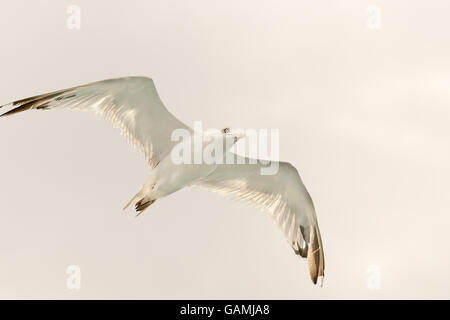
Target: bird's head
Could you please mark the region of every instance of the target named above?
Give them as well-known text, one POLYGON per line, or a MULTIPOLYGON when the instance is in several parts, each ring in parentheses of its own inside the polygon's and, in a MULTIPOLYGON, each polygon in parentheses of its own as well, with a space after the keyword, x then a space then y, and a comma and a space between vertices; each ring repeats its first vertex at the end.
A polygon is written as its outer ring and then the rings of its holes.
POLYGON ((242 130, 237 130, 239 129, 234 130, 227 127, 227 128, 222 129, 221 132, 225 139, 233 139, 234 144, 235 143, 240 139, 245 137, 246 136, 244 131, 242 130))

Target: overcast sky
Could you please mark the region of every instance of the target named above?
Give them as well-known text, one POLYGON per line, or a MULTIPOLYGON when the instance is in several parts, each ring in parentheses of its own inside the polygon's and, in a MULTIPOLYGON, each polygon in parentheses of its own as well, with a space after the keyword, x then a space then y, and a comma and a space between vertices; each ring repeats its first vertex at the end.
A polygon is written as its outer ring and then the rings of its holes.
POLYGON ((202 120, 205 128, 280 129, 280 157, 297 167, 315 203, 325 250, 325 288, 312 286, 305 261, 298 259, 267 213, 203 190, 185 189, 155 203, 139 219, 121 209, 145 182, 149 170, 143 158, 107 122, 91 114, 67 111, 33 112, 0 119, 0 256, 0 298, 267 298, 271 299, 388 298, 450 298, 449 201, 450 32, 449 1, 418 1, 266 1, 208 0, 178 1, 43 1, 3 0, 0 15, 0 104, 39 94, 107 78, 135 75, 152 76, 161 98, 171 112, 191 127, 196 120, 202 120), (67 288, 67 267, 76 265, 82 273, 80 290, 67 288), (67 10, 73 3, 81 9, 80 29, 70 29, 74 22, 67 10))

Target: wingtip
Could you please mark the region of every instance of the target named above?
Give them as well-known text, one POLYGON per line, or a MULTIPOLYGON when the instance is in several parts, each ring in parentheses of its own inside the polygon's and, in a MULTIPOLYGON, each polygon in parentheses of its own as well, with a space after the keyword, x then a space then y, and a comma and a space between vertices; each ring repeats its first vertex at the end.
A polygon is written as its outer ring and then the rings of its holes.
POLYGON ((31 105, 29 104, 25 104, 17 106, 17 104, 15 103, 11 103, 13 104, 5 105, 7 107, 12 106, 12 107, 16 106, 16 107, 0 115, 0 117, 13 115, 14 114, 25 111, 31 109, 31 105))
POLYGON ((317 278, 317 282, 314 284, 316 284, 320 287, 323 288, 323 281, 325 277, 324 276, 320 276, 317 278))
POLYGON ((311 279, 315 286, 320 279, 320 287, 323 287, 324 269, 324 257, 322 243, 320 233, 317 226, 311 228, 310 240, 307 257, 311 279))
MULTIPOLYGON (((11 107, 13 105, 12 103, 8 103, 10 104, 0 105, 0 109, 5 108, 11 107)), ((7 115, 8 112, 5 112, 1 114, 0 113, 0 117, 4 117, 3 116, 7 115)))

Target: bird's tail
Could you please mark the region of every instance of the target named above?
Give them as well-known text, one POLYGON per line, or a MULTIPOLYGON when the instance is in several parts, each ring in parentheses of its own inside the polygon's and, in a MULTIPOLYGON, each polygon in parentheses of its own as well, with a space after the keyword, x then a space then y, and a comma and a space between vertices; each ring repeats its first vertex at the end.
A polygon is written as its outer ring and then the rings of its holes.
POLYGON ((123 209, 124 210, 125 210, 133 204, 141 195, 141 191, 140 191, 132 198, 131 199, 125 206, 123 209))
POLYGON ((124 210, 125 210, 130 206, 133 204, 137 213, 136 217, 137 216, 138 216, 144 212, 148 207, 156 201, 156 199, 152 199, 147 196, 149 195, 144 195, 144 194, 141 189, 130 201, 129 201, 123 209, 124 210))

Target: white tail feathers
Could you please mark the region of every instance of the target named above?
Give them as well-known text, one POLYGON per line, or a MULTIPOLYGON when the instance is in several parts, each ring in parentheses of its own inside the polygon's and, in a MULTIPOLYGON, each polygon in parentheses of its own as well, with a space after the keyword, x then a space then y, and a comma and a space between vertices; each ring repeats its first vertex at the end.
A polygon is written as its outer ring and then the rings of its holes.
POLYGON ((138 198, 142 196, 142 191, 139 191, 125 206, 123 209, 124 210, 126 210, 128 207, 136 202, 137 202, 138 198))
POLYGON ((154 199, 150 198, 148 194, 146 196, 142 190, 141 190, 127 203, 123 210, 126 210, 130 205, 134 204, 135 211, 137 212, 137 216, 138 216, 144 212, 148 207, 156 201, 156 199, 154 199))

